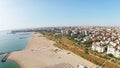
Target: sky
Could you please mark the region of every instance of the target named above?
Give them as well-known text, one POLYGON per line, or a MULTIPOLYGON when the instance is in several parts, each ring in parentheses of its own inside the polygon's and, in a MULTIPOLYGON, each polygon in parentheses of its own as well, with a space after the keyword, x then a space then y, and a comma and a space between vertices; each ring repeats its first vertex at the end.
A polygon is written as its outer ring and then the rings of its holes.
POLYGON ((17 29, 26 28, 43 27, 60 26, 90 26, 119 26, 120 24, 120 0, 0 0, 0 30, 17 29))

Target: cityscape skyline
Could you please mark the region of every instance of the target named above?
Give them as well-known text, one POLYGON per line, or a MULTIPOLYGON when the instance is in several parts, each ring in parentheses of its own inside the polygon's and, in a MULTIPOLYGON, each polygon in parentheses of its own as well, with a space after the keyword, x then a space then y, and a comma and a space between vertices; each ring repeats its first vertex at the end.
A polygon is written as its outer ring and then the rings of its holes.
POLYGON ((66 26, 102 26, 118 26, 120 25, 119 21, 120 23, 119 17, 120 19, 120 11, 119 6, 120 6, 119 2, 120 2, 119 0, 99 0, 101 1, 95 0, 74 0, 76 1, 70 0, 39 0, 18 0, 19 1, 11 0, 1 0, 0 3, 0 30, 16 29, 29 28, 41 27, 66 26))

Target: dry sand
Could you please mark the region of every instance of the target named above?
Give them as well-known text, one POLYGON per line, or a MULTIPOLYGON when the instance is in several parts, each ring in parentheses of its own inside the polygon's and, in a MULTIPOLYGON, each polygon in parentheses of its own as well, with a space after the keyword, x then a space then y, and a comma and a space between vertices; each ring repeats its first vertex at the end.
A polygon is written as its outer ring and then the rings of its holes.
POLYGON ((39 33, 35 34, 36 33, 32 33, 32 36, 28 39, 28 43, 25 49, 21 50, 22 51, 18 51, 11 53, 11 56, 10 54, 9 59, 15 60, 21 67, 22 68, 77 68, 77 65, 80 64, 86 65, 89 68, 95 68, 98 66, 94 64, 74 54, 69 51, 65 50, 62 50, 58 48, 53 45, 55 42, 52 41, 44 37, 43 36, 39 37, 40 35, 39 33), (68 54, 69 53, 71 54, 68 54))

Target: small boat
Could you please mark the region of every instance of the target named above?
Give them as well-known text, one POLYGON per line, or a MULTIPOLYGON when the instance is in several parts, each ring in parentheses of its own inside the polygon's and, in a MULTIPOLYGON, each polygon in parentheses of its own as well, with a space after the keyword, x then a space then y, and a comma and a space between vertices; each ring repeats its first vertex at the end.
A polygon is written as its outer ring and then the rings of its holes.
POLYGON ((21 37, 18 39, 23 39, 27 37, 21 37))
POLYGON ((21 39, 23 39, 23 37, 18 38, 21 39))

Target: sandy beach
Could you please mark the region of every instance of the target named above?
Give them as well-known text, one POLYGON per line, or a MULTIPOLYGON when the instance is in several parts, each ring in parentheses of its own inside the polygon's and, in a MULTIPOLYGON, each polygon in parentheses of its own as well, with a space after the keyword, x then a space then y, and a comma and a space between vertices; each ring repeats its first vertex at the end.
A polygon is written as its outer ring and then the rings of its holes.
POLYGON ((53 45, 55 42, 48 39, 42 36, 41 34, 37 33, 38 34, 32 33, 32 35, 29 39, 28 37, 28 43, 25 49, 21 50, 22 51, 18 51, 11 53, 11 56, 10 54, 9 59, 15 60, 21 67, 22 68, 77 68, 77 65, 80 64, 85 65, 89 68, 95 68, 98 66, 84 59, 79 56, 76 55, 71 52, 66 50, 62 50, 58 48, 53 45))

